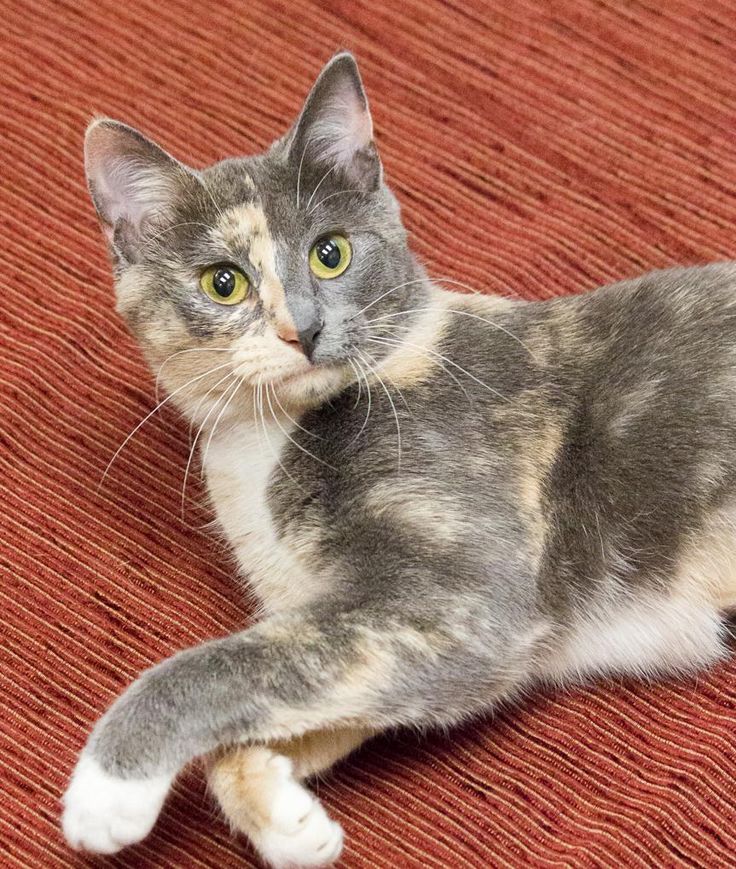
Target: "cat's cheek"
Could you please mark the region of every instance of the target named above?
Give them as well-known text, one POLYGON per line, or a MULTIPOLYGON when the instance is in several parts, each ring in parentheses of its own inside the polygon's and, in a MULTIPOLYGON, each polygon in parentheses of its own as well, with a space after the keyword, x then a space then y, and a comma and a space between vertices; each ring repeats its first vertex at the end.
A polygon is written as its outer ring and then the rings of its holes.
POLYGON ((63 800, 62 826, 66 840, 73 849, 103 854, 112 854, 145 838, 155 823, 173 781, 174 775, 162 775, 147 779, 123 779, 105 772, 97 761, 86 752, 80 757, 63 800))

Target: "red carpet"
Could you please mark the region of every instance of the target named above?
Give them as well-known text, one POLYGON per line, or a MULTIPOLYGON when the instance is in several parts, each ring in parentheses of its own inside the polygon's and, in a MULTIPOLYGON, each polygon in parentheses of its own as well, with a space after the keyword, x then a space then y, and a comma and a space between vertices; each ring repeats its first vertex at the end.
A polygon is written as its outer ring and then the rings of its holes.
MULTIPOLYGON (((0 718, 0 865, 57 868, 87 864, 65 848, 58 831, 59 796, 92 721, 139 670, 174 651, 248 622, 218 544, 197 528, 206 518, 192 506, 178 516, 188 432, 172 413, 145 427, 122 454, 98 493, 101 472, 123 438, 154 404, 152 377, 114 313, 106 257, 84 186, 81 157, 82 132, 93 112, 117 116, 149 132, 171 151, 196 165, 264 147, 291 121, 321 64, 340 46, 355 50, 361 63, 389 178, 402 202, 415 247, 435 275, 452 277, 489 292, 512 289, 529 299, 576 292, 656 266, 712 260, 736 255, 736 5, 718 1, 421 2, 220 2, 75 0, 0 2, 0 289, 0 680, 3 709, 0 718)), ((342 767, 319 791, 348 834, 344 867, 736 866, 736 665, 730 663, 694 681, 653 685, 614 685, 531 699, 524 707, 446 737, 381 739, 342 767)), ((154 835, 141 846, 101 865, 125 867, 225 867, 253 865, 247 845, 229 838, 194 772, 180 783, 154 835)))

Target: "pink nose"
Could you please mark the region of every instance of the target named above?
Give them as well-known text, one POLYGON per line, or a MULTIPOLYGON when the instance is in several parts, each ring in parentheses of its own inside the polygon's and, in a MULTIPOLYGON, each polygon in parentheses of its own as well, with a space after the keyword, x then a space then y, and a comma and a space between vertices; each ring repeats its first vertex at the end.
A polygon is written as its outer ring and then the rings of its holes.
POLYGON ((321 330, 322 323, 314 321, 300 331, 293 322, 277 324, 276 330, 278 335, 282 340, 303 352, 311 362, 316 340, 321 330))
POLYGON ((294 347, 294 349, 303 350, 298 331, 293 323, 278 323, 276 329, 276 331, 280 339, 294 347))

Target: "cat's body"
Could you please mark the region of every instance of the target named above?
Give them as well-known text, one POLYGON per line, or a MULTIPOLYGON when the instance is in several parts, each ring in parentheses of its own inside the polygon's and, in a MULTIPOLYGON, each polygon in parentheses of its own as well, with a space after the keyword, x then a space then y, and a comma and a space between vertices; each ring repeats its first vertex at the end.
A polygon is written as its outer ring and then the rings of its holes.
MULTIPOLYGON (((606 672, 652 672, 707 663, 722 652, 720 611, 736 604, 736 264, 658 273, 557 303, 520 303, 432 290, 425 317, 410 335, 438 356, 409 356, 377 371, 400 391, 392 404, 375 379, 370 425, 356 438, 367 414, 355 384, 296 424, 280 413, 215 433, 205 466, 212 503, 254 592, 267 614, 343 599, 348 606, 370 599, 431 621, 440 613, 471 622, 460 599, 471 591, 475 613, 513 625, 530 652, 529 676, 557 681, 606 672), (401 575, 412 552, 423 567, 407 586, 401 575), (383 575, 374 573, 375 552, 382 552, 383 575), (468 375, 494 383, 493 392, 476 384, 468 375), (459 362, 466 374, 440 358, 459 362)), ((506 642, 515 664, 521 659, 512 642, 506 642)))
MULTIPOLYGON (((277 865, 322 865, 340 853, 341 833, 297 779, 327 767, 373 733, 398 725, 453 724, 541 682, 559 683, 602 673, 651 674, 700 668, 725 654, 725 612, 736 602, 736 265, 659 272, 575 298, 536 304, 452 293, 434 287, 406 250, 393 199, 376 176, 371 133, 349 93, 359 82, 351 60, 343 55, 326 68, 295 131, 274 151, 281 176, 265 158, 214 167, 214 214, 203 197, 183 196, 177 208, 157 212, 158 227, 174 235, 163 314, 154 317, 147 289, 159 264, 137 238, 162 244, 142 231, 142 162, 148 145, 117 126, 98 132, 88 147, 91 187, 115 255, 120 305, 174 400, 201 430, 202 458, 212 504, 263 612, 264 620, 254 629, 183 652, 143 675, 98 724, 68 793, 65 828, 72 844, 109 852, 146 835, 175 773, 194 756, 211 754, 211 785, 232 823, 248 832, 265 858, 277 865), (212 308, 189 287, 187 269, 238 258, 241 242, 253 291, 238 314, 212 308), (314 238, 329 230, 351 237, 351 283, 319 281, 307 294, 300 264, 314 238), (97 164, 122 153, 121 136, 134 154, 137 212, 115 187, 125 167, 104 174, 97 164), (315 210, 298 211, 303 182, 312 200, 332 171, 343 183, 320 191, 335 206, 321 228, 303 230, 315 210), (358 147, 348 148, 324 107, 339 104, 358 147), (330 135, 342 144, 324 150, 316 167, 303 165, 310 142, 330 135), (361 203, 342 194, 377 197, 356 228, 361 203), (189 226, 209 227, 205 243, 191 238, 189 226), (380 271, 396 267, 395 287, 380 271)), ((179 168, 165 164, 168 175, 144 188, 170 197, 179 168)))

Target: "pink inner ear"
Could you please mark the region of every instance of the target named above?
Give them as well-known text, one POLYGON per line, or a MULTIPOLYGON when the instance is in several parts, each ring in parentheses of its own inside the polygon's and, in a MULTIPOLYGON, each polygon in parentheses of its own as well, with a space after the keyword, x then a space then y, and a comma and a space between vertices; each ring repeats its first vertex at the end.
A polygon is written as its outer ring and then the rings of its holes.
POLYGON ((123 218, 136 226, 164 210, 172 195, 172 187, 170 175, 153 156, 143 154, 140 143, 132 133, 101 123, 91 128, 87 136, 85 158, 88 179, 106 236, 111 239, 115 224, 123 218))
POLYGON ((350 82, 345 82, 332 94, 320 113, 319 119, 314 123, 309 139, 315 143, 321 157, 340 166, 344 166, 350 163, 357 152, 369 145, 373 138, 372 119, 366 105, 350 82))

